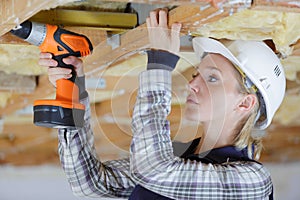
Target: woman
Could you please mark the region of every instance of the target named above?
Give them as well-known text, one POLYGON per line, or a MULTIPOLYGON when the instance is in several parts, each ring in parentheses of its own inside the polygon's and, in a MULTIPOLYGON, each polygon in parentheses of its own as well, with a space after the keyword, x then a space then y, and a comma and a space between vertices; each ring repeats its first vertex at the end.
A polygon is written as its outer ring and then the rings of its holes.
MULTIPOLYGON (((179 50, 180 44, 179 40, 180 24, 172 24, 171 33, 167 26, 167 13, 163 10, 151 12, 147 22, 150 42, 154 49, 148 51, 148 60, 147 71, 140 74, 140 85, 132 121, 133 139, 131 145, 130 159, 100 162, 95 153, 93 141, 93 134, 89 123, 90 117, 88 95, 82 95, 81 102, 86 105, 85 126, 80 129, 60 129, 58 134, 59 142, 59 153, 62 165, 75 195, 96 197, 100 196, 121 197, 128 197, 132 199, 222 199, 266 199, 272 196, 272 184, 269 173, 262 165, 253 160, 253 153, 258 155, 261 148, 261 138, 256 138, 251 135, 251 131, 254 126, 265 128, 270 124, 271 120, 283 97, 285 82, 283 70, 276 56, 265 46, 261 43, 249 43, 241 41, 234 43, 227 48, 216 41, 206 38, 195 38, 193 42, 196 53, 202 59, 193 78, 189 83, 190 91, 186 104, 186 115, 188 119, 203 123, 204 133, 201 140, 197 138, 192 142, 192 146, 180 157, 175 156, 171 142, 169 125, 166 118, 170 111, 171 89, 171 72, 175 67, 179 57, 175 55, 179 50), (263 63, 265 71, 272 73, 256 77, 247 63, 259 66, 263 63), (256 48, 255 53, 247 53, 249 47, 256 48), (241 53, 238 47, 244 45, 241 53), (230 53, 230 47, 237 52, 230 53), (273 79, 273 73, 277 78, 273 79)), ((57 79, 64 78, 70 78, 70 70, 58 68, 49 68, 48 72, 50 81, 54 84, 57 79)), ((63 61, 75 67, 80 82, 84 84, 84 77, 82 61, 74 57, 69 57, 63 61)), ((46 66, 57 66, 56 62, 52 60, 50 54, 41 53, 40 64, 46 66)), ((84 87, 80 87, 81 93, 85 93, 84 87)))
MULTIPOLYGON (((270 175, 261 164, 253 160, 254 156, 258 157, 262 148, 261 137, 253 135, 253 128, 265 129, 271 122, 273 115, 283 100, 285 88, 285 76, 279 60, 269 47, 262 42, 246 41, 236 41, 226 46, 215 40, 207 38, 193 38, 193 47, 201 62, 197 68, 197 72, 189 83, 190 93, 187 98, 185 113, 188 119, 203 124, 204 132, 200 141, 192 151, 188 152, 181 158, 174 156, 170 135, 170 127, 167 117, 170 112, 171 96, 171 71, 175 68, 174 55, 161 51, 164 55, 163 59, 159 56, 151 58, 154 54, 159 54, 157 49, 148 54, 148 70, 140 74, 137 100, 134 110, 132 122, 132 128, 133 136, 130 153, 132 170, 131 175, 140 185, 133 191, 132 199, 166 199, 161 196, 177 199, 272 199, 272 184, 270 175), (152 195, 152 198, 145 198, 145 194, 152 195), (164 61, 171 60, 172 64, 164 61), (150 63, 155 59, 155 64, 150 63)), ((172 27, 170 35, 167 28, 167 14, 160 10, 158 18, 155 12, 151 13, 147 22, 150 39, 153 48, 169 51, 175 54, 179 52, 179 40, 176 36, 176 25, 172 27)))

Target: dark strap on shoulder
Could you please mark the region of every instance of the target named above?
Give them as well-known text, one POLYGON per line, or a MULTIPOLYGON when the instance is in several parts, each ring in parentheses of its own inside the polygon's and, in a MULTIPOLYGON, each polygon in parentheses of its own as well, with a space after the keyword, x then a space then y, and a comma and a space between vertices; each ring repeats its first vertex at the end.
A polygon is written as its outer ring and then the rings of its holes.
POLYGON ((134 189, 129 198, 129 200, 173 200, 169 198, 153 192, 139 185, 136 185, 134 189))
POLYGON ((272 186, 272 191, 270 195, 269 196, 269 200, 274 200, 274 194, 273 196, 274 191, 272 186))

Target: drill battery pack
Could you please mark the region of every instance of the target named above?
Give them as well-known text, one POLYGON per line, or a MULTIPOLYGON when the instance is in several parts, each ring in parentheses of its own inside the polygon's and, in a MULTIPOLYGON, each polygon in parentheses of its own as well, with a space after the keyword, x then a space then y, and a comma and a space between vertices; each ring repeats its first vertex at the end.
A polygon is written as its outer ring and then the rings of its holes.
POLYGON ((79 109, 73 108, 75 109, 65 108, 60 106, 46 105, 37 105, 39 106, 34 106, 34 124, 38 126, 40 126, 52 128, 66 128, 83 127, 84 119, 83 121, 85 111, 81 109, 79 109))

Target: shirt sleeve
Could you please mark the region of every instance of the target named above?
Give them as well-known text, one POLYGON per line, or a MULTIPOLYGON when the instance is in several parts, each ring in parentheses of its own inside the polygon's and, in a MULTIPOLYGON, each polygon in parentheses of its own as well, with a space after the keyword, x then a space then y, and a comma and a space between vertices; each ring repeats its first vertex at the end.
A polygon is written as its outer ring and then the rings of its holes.
POLYGON ((152 191, 173 199, 267 199, 272 190, 272 185, 269 172, 261 165, 254 162, 240 162, 220 164, 206 164, 196 161, 184 160, 178 157, 174 156, 170 135, 170 125, 167 117, 170 112, 171 106, 171 73, 166 70, 149 70, 141 73, 139 79, 139 89, 133 114, 132 125, 133 137, 130 150, 131 174, 138 184, 152 191))
POLYGON ((130 178, 130 171, 129 158, 120 160, 107 161, 102 163, 98 158, 94 146, 94 138, 90 123, 90 109, 88 97, 82 100, 82 102, 86 107, 84 121, 85 119, 84 127, 79 129, 59 129, 58 133, 59 145, 59 155, 62 166, 72 190, 75 195, 80 196, 98 197, 102 196, 111 197, 128 197, 132 191, 135 185, 134 181, 130 178))

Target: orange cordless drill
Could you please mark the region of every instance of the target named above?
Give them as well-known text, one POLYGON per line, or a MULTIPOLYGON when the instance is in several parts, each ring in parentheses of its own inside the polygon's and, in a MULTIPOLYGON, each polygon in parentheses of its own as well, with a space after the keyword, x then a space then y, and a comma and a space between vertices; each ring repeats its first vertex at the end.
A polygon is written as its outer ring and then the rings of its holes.
POLYGON ((80 57, 89 55, 93 49, 91 42, 87 37, 64 29, 62 29, 55 25, 44 24, 26 21, 11 31, 11 33, 34 45, 38 46, 42 52, 47 52, 52 53, 53 59, 58 62, 58 66, 66 68, 72 69, 72 77, 69 79, 61 79, 56 81, 56 99, 52 100, 36 100, 33 107, 34 115, 34 125, 53 128, 83 127, 84 119, 85 106, 79 103, 79 89, 75 82, 76 76, 76 72, 73 66, 65 64, 62 60, 69 56, 73 56, 80 57))

